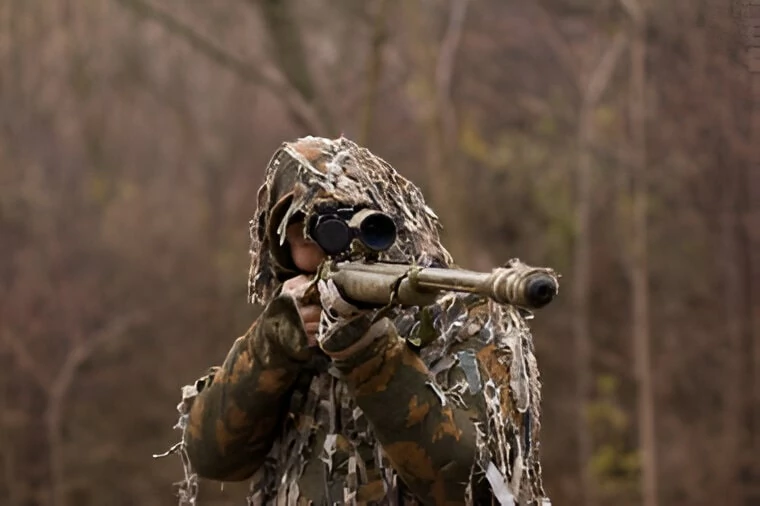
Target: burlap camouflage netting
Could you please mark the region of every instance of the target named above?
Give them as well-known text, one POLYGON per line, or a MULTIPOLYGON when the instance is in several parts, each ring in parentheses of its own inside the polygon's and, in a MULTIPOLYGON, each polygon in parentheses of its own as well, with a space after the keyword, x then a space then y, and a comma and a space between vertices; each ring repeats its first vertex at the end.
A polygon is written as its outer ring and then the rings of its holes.
POLYGON ((426 203, 420 190, 397 172, 385 161, 346 138, 332 140, 308 136, 293 143, 285 143, 273 156, 266 170, 265 182, 258 192, 258 208, 251 222, 251 265, 249 281, 249 294, 252 302, 265 303, 277 283, 277 270, 287 274, 291 270, 285 261, 273 257, 271 248, 282 248, 284 244, 284 229, 291 217, 301 212, 308 221, 313 212, 322 206, 339 204, 356 208, 370 208, 383 211, 394 217, 398 228, 398 240, 392 248, 380 255, 380 260, 416 263, 423 266, 452 264, 451 256, 440 243, 438 218, 426 203), (285 208, 271 220, 273 211, 278 202, 285 208))
MULTIPOLYGON (((375 350, 389 364, 400 352, 405 358, 395 366, 394 379, 367 379, 364 365, 356 368, 376 389, 357 388, 357 372, 347 368, 337 371, 334 363, 318 370, 284 405, 288 415, 274 433, 252 441, 237 424, 237 434, 250 444, 275 440, 251 478, 249 505, 289 505, 312 504, 305 497, 321 497, 316 504, 420 505, 419 493, 431 504, 483 504, 484 489, 489 504, 549 505, 543 489, 539 459, 540 379, 525 314, 516 308, 471 296, 449 293, 427 308, 396 308, 389 314, 397 335, 411 346, 388 344, 375 350), (390 462, 404 460, 405 473, 415 479, 428 472, 431 481, 438 472, 429 468, 429 456, 458 453, 456 441, 442 436, 468 430, 476 449, 461 477, 461 490, 456 484, 434 485, 422 478, 416 485, 418 498, 401 481, 402 472, 390 462), (394 380, 399 406, 375 403, 394 380), (389 423, 373 424, 390 411, 402 418, 389 423), (419 425, 424 411, 428 430, 419 425)), ((258 207, 251 223, 251 265, 249 275, 249 300, 255 303, 270 304, 283 280, 294 274, 283 233, 291 218, 300 213, 307 218, 323 206, 338 205, 381 210, 395 217, 399 241, 378 259, 427 266, 453 266, 453 260, 439 241, 437 215, 426 205, 421 191, 383 160, 345 138, 333 140, 309 137, 281 145, 266 169, 266 179, 258 194, 258 207)), ((274 399, 271 384, 265 390, 257 380, 237 392, 235 382, 241 378, 238 356, 259 351, 241 344, 230 352, 224 365, 184 389, 178 427, 183 430, 183 441, 191 430, 218 446, 220 428, 230 425, 221 406, 217 412, 204 411, 202 416, 210 420, 206 437, 189 413, 195 401, 208 407, 234 399, 251 398, 252 393, 266 400, 274 399)), ((173 449, 182 455, 187 476, 180 486, 180 504, 194 504, 198 482, 182 442, 173 449)), ((221 430, 229 444, 232 432, 221 430)), ((252 369, 249 377, 261 374, 252 369)))

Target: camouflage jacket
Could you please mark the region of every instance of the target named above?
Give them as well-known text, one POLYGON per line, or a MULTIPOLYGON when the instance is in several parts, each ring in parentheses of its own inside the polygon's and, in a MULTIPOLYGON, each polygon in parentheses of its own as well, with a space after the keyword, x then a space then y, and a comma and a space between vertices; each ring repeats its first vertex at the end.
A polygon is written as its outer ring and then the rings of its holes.
POLYGON ((549 504, 542 487, 538 450, 539 383, 530 334, 519 310, 470 296, 448 295, 423 310, 401 312, 367 348, 342 361, 332 360, 322 353, 308 349, 295 302, 289 295, 275 296, 245 335, 237 339, 223 364, 191 386, 181 407, 184 447, 193 471, 204 478, 222 481, 252 480, 249 504, 274 505, 512 504, 529 505, 549 504))
POLYGON ((184 441, 177 445, 189 468, 182 494, 193 495, 198 476, 219 481, 251 480, 250 504, 274 505, 395 504, 545 504, 538 454, 540 384, 530 334, 524 316, 514 307, 466 296, 447 294, 423 309, 395 307, 372 313, 372 326, 361 327, 362 317, 324 326, 331 337, 316 349, 309 348, 294 298, 277 294, 282 282, 298 273, 289 253, 284 231, 300 214, 305 225, 316 214, 337 207, 379 209, 395 219, 398 235, 392 247, 380 253, 377 260, 422 266, 454 266, 453 260, 440 241, 438 217, 426 203, 421 191, 384 160, 346 138, 307 137, 282 144, 269 162, 250 226, 249 302, 261 304, 265 310, 244 336, 237 339, 222 365, 184 390, 180 421, 184 441), (346 346, 332 349, 325 344, 342 341, 346 346))

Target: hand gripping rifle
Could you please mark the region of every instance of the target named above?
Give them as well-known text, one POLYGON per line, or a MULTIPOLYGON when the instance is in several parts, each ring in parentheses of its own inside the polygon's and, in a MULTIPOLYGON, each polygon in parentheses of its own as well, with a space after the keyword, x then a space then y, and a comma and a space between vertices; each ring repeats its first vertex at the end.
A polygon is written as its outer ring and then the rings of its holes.
MULTIPOLYGON (((331 261, 323 266, 321 277, 328 277, 333 280, 343 294, 350 300, 372 305, 399 304, 405 306, 425 306, 433 303, 440 292, 453 291, 470 293, 490 298, 499 303, 509 304, 528 309, 538 309, 550 303, 558 292, 558 276, 552 269, 531 267, 514 258, 504 266, 493 269, 490 273, 453 268, 420 267, 412 265, 381 262, 331 261)), ((339 258, 356 247, 363 248, 366 252, 375 253, 388 249, 396 241, 396 227, 391 217, 378 211, 345 209, 316 215, 309 224, 309 234, 331 258, 339 258)))

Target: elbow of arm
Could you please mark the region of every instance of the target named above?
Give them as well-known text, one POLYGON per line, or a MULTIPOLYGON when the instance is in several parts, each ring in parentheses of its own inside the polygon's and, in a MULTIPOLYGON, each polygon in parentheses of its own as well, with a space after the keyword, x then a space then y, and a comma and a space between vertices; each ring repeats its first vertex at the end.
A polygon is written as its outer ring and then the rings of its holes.
POLYGON ((475 454, 465 451, 458 451, 445 456, 431 459, 428 470, 417 468, 415 463, 411 466, 404 462, 390 459, 400 478, 413 494, 417 500, 424 505, 451 504, 462 504, 473 475, 473 467, 475 463, 475 454))
POLYGON ((232 452, 220 452, 215 441, 206 441, 189 437, 185 439, 185 448, 193 472, 202 478, 217 481, 232 482, 243 481, 251 477, 261 466, 263 458, 242 449, 232 452))
POLYGON ((465 483, 469 480, 476 462, 476 446, 464 443, 452 449, 445 459, 435 463, 436 466, 445 481, 453 483, 465 483))

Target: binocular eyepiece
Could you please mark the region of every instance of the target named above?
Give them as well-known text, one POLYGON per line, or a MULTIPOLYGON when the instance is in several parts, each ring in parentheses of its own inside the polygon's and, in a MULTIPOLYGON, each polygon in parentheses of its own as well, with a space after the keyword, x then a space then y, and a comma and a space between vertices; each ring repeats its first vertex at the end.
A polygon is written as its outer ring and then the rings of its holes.
POLYGON ((330 256, 337 255, 348 251, 355 238, 370 251, 379 252, 389 249, 397 239, 397 228, 392 218, 383 212, 367 209, 356 212, 350 209, 314 215, 309 224, 309 236, 330 256))

